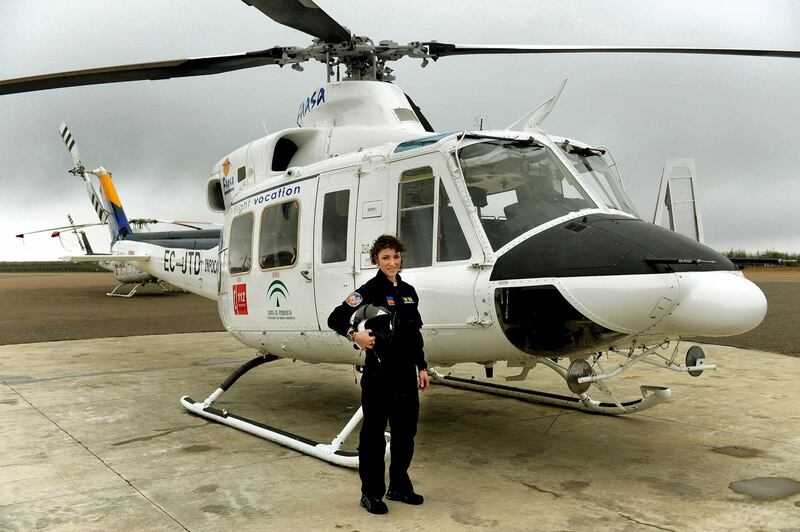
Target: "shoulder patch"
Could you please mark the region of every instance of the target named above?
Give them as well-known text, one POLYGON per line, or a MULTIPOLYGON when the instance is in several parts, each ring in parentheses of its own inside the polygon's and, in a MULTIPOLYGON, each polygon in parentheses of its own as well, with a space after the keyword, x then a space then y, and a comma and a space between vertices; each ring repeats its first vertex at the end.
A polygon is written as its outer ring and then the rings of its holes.
POLYGON ((356 307, 360 305, 363 301, 363 296, 356 291, 348 295, 345 301, 348 305, 352 307, 356 307))

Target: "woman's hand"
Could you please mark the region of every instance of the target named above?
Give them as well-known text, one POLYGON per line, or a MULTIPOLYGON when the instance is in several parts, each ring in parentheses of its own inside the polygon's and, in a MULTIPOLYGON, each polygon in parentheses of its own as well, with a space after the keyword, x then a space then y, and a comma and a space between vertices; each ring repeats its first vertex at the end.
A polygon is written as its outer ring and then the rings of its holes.
POLYGON ((374 348, 375 342, 375 338, 370 328, 363 331, 358 331, 353 337, 355 342, 361 350, 365 350, 374 348))
POLYGON ((430 382, 430 377, 426 369, 424 369, 419 371, 419 389, 423 392, 428 389, 430 382))

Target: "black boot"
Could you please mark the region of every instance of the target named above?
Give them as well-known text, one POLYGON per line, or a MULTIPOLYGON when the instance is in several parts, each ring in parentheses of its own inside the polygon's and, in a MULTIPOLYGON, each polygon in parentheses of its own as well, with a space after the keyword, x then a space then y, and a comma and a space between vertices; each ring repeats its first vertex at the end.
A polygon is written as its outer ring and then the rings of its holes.
POLYGON ((416 493, 413 490, 408 492, 402 493, 391 489, 386 493, 386 498, 393 501, 397 501, 412 505, 419 505, 423 504, 424 500, 423 496, 416 493))
POLYGON ((375 498, 362 494, 360 505, 364 508, 370 513, 375 514, 384 514, 388 513, 388 509, 387 505, 383 502, 381 498, 375 498))

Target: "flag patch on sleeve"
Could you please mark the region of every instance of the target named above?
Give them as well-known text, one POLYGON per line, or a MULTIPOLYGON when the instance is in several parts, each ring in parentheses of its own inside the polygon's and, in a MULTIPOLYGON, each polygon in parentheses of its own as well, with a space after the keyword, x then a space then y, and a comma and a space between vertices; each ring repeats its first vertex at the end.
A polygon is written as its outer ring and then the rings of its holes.
POLYGON ((396 305, 392 296, 387 296, 386 299, 388 305, 392 306, 396 305))
POLYGON ((348 305, 352 307, 356 307, 360 305, 363 301, 363 297, 356 291, 347 296, 345 301, 348 305))

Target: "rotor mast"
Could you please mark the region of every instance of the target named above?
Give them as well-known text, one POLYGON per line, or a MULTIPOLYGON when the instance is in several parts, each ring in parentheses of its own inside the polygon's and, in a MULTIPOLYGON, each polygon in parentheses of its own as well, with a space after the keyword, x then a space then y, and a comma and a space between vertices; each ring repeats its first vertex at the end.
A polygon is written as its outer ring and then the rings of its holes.
POLYGON ((422 67, 426 66, 432 57, 423 42, 414 42, 402 45, 392 41, 385 40, 375 44, 369 37, 353 35, 348 42, 330 43, 318 38, 307 48, 291 47, 280 48, 280 55, 276 54, 274 64, 281 66, 289 64, 294 70, 303 71, 302 63, 313 59, 327 65, 328 82, 332 79, 340 67, 345 66, 345 74, 343 80, 392 81, 396 79, 387 63, 406 57, 422 59, 422 67))

